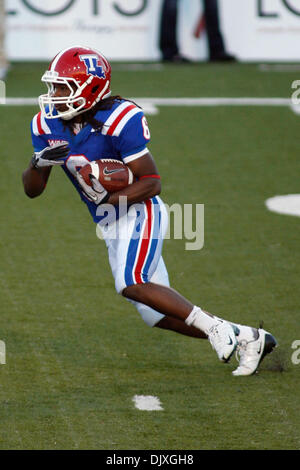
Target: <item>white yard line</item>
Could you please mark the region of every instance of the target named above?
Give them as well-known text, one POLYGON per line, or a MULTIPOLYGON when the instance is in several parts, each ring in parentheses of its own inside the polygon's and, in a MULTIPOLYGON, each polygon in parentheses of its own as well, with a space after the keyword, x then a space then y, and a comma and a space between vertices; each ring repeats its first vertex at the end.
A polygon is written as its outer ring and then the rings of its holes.
POLYGON ((2 103, 3 105, 12 106, 24 106, 38 105, 38 99, 36 98, 31 98, 15 97, 17 98, 11 97, 6 97, 4 103, 2 103))
POLYGON ((287 73, 292 72, 296 72, 300 71, 300 64, 286 64, 282 63, 280 64, 260 64, 259 63, 258 68, 260 72, 283 72, 287 73))
POLYGON ((278 195, 270 198, 265 201, 265 205, 270 211, 286 215, 296 216, 300 217, 300 194, 290 194, 286 195, 278 195))
POLYGON ((145 411, 158 411, 163 410, 162 404, 161 403, 158 397, 150 395, 134 395, 133 400, 134 404, 137 409, 145 411))
MULTIPOLYGON (((138 103, 143 109, 146 114, 153 115, 159 113, 158 107, 163 106, 196 107, 234 106, 263 106, 288 107, 296 114, 300 114, 300 105, 294 105, 290 98, 280 98, 276 97, 270 98, 246 97, 240 97, 236 98, 230 97, 212 97, 208 98, 202 97, 194 98, 190 97, 184 98, 163 98, 155 97, 151 98, 141 97, 133 98, 131 99, 138 103)), ((0 102, 1 105, 12 106, 31 106, 38 105, 38 101, 37 98, 8 97, 0 102)))
MULTIPOLYGON (((166 98, 152 97, 154 98, 136 97, 131 100, 147 105, 160 106, 289 106, 291 102, 290 98, 254 98, 246 97, 234 98, 230 97, 226 98, 217 98, 213 97, 209 98, 166 98)), ((34 105, 38 104, 37 98, 7 97, 5 101, 5 105, 10 106, 19 106, 34 105)))
POLYGON ((133 98, 133 102, 135 100, 140 103, 150 103, 157 106, 226 106, 288 106, 291 104, 291 100, 288 98, 260 98, 242 97, 238 98, 226 97, 222 98, 212 97, 206 98, 204 97, 194 98, 146 98, 140 97, 142 98, 133 98))

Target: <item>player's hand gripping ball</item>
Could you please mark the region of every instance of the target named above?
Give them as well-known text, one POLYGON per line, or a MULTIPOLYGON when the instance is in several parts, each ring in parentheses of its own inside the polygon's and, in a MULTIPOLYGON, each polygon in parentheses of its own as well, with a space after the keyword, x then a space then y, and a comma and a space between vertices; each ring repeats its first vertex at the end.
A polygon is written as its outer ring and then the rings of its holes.
POLYGON ((109 193, 112 193, 123 189, 132 183, 134 178, 133 174, 127 165, 118 160, 112 159, 102 159, 100 160, 93 161, 81 168, 79 172, 87 185, 92 186, 90 175, 94 176, 109 193))

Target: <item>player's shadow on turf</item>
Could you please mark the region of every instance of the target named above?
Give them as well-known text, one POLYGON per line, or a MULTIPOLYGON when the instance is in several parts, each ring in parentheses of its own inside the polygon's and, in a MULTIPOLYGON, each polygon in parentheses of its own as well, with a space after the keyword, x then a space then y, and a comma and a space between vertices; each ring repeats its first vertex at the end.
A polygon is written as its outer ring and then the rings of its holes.
POLYGON ((290 358, 288 355, 287 351, 279 350, 275 349, 272 354, 267 359, 263 365, 260 370, 268 371, 273 372, 286 372, 289 368, 290 362, 290 358))

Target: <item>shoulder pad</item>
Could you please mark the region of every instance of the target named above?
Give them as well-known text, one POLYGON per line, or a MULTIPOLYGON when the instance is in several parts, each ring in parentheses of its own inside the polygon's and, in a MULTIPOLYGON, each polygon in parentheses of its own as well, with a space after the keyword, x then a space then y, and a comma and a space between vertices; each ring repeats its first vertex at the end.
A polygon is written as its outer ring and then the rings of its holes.
POLYGON ((138 113, 142 113, 142 110, 133 103, 128 101, 124 101, 115 108, 110 115, 105 121, 101 132, 105 135, 115 136, 119 136, 122 130, 127 123, 134 115, 138 113))
POLYGON ((33 134, 37 136, 45 134, 51 134, 51 130, 46 122, 45 118, 44 117, 41 112, 39 112, 33 117, 32 122, 32 128, 33 134))

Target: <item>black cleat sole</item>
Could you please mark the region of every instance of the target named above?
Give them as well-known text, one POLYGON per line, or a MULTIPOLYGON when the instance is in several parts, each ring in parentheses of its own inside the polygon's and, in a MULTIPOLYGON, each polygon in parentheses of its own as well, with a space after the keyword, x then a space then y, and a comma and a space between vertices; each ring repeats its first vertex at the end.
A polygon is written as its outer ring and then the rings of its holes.
POLYGON ((269 333, 268 332, 265 336, 265 341, 263 353, 261 359, 262 360, 266 355, 271 353, 275 347, 277 347, 278 344, 276 338, 275 340, 274 336, 269 333))
POLYGON ((277 341, 274 336, 269 333, 267 333, 266 332, 264 340, 265 339, 263 352, 260 359, 256 369, 253 373, 253 374, 257 373, 258 368, 262 361, 266 355, 271 353, 278 344, 277 341))

